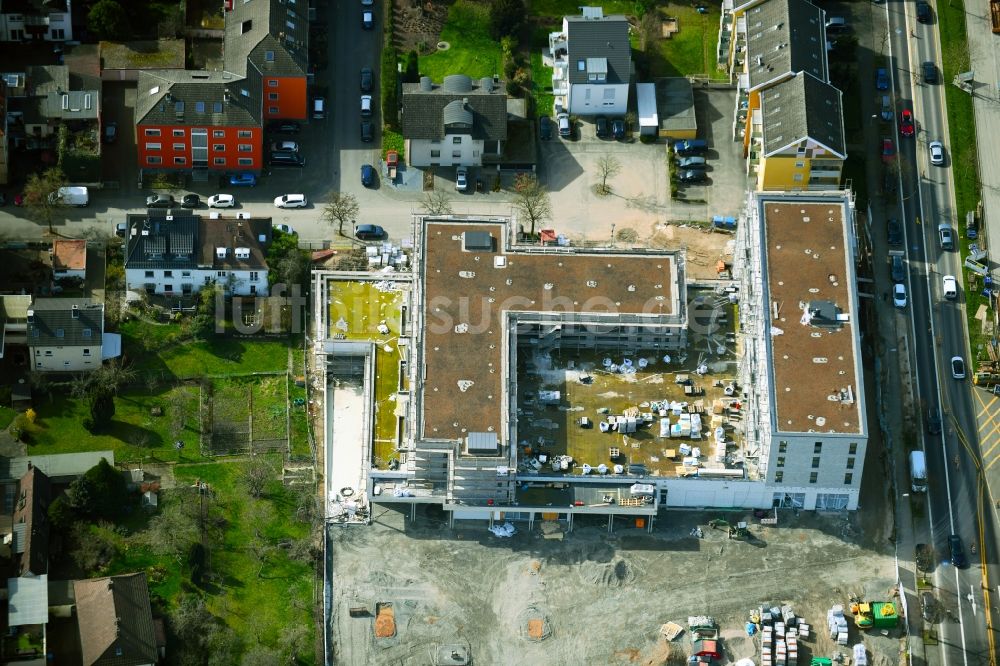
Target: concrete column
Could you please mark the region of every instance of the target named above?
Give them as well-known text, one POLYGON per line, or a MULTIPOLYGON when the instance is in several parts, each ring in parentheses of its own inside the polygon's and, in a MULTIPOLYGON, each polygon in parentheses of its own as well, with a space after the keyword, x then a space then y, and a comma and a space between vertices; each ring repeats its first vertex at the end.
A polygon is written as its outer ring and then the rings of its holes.
POLYGON ((613 532, 614 514, 609 514, 608 521, 608 534, 614 533, 613 532))
POLYGON ((416 503, 411 503, 411 507, 410 518, 411 522, 415 522, 415 515, 416 503))

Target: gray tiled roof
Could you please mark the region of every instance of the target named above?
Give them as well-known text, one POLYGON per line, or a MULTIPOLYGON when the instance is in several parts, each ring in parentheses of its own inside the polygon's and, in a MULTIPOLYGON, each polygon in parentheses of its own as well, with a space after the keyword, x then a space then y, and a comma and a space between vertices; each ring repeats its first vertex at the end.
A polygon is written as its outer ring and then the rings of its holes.
POLYGON ((32 315, 28 324, 28 346, 101 346, 103 334, 103 305, 87 299, 59 298, 36 298, 29 311, 32 315))
POLYGON ((50 93, 65 91, 69 89, 69 69, 64 65, 38 65, 26 67, 26 83, 29 95, 36 96, 44 96, 50 93))
POLYGON ((109 577, 74 581, 74 594, 76 602, 83 666, 90 666, 99 663, 105 666, 135 666, 139 664, 153 664, 159 660, 147 580, 144 572, 109 577))
POLYGON ((842 157, 846 157, 846 148, 843 124, 841 93, 837 88, 806 73, 801 73, 762 92, 761 100, 763 128, 764 156, 769 155, 808 138, 842 157))
POLYGON ((244 219, 228 218, 212 219, 174 210, 169 221, 166 215, 152 215, 134 214, 127 217, 127 243, 125 269, 189 270, 196 268, 222 270, 262 270, 267 268, 266 251, 272 237, 271 218, 244 219), (251 252, 248 259, 237 259, 233 249, 237 247, 245 247, 251 252), (224 259, 216 256, 217 247, 228 247, 227 255, 224 259))
POLYGON ((402 123, 403 135, 406 139, 442 140, 448 133, 445 120, 453 122, 454 133, 470 133, 466 128, 470 111, 472 119, 471 135, 477 140, 505 140, 507 135, 507 121, 506 98, 502 81, 498 83, 471 80, 467 77, 455 75, 446 77, 444 84, 432 86, 427 79, 421 83, 403 83, 402 123))
POLYGON ((82 90, 80 91, 65 91, 61 94, 55 93, 50 93, 45 97, 41 107, 42 112, 46 118, 69 120, 95 120, 99 117, 100 91, 96 90, 82 90))
POLYGON ((261 96, 252 92, 244 81, 234 81, 232 76, 225 73, 187 70, 140 71, 137 84, 136 125, 192 125, 251 127, 260 125, 262 115, 261 96), (247 96, 241 93, 247 89, 247 96))
POLYGON ((805 0, 766 0, 746 11, 745 17, 747 34, 746 58, 751 90, 755 89, 803 70, 823 81, 828 81, 824 11, 805 0))
POLYGON ((628 20, 623 16, 608 16, 601 18, 585 18, 581 16, 566 17, 567 24, 568 76, 570 84, 588 83, 588 73, 586 69, 580 70, 577 65, 578 61, 594 58, 607 60, 606 84, 629 83, 631 68, 631 56, 628 20))
POLYGON ((15 500, 15 509, 13 515, 13 523, 25 525, 22 541, 18 541, 15 551, 21 554, 16 563, 18 576, 46 574, 48 570, 49 548, 49 534, 48 509, 51 498, 51 486, 49 478, 40 470, 31 466, 19 480, 19 492, 15 500))
POLYGON ((278 0, 234 0, 232 10, 227 12, 224 37, 224 70, 246 77, 250 66, 267 75, 290 76, 305 76, 307 67, 308 55, 308 18, 303 12, 307 5, 304 1, 294 4, 278 0))

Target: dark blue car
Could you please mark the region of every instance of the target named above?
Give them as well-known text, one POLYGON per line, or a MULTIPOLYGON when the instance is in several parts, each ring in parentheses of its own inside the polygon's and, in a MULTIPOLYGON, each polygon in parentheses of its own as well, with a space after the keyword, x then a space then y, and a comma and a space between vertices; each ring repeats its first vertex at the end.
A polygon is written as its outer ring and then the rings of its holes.
POLYGON ((876 76, 875 80, 877 89, 883 91, 888 90, 890 85, 888 73, 885 68, 878 68, 876 71, 876 76))
POLYGON ((967 566, 967 562, 961 538, 956 535, 950 535, 948 539, 950 560, 951 564, 957 568, 963 568, 967 566))
POLYGON ((375 175, 375 171, 372 165, 368 164, 364 164, 361 168, 361 181, 364 187, 371 187, 374 183, 375 175))

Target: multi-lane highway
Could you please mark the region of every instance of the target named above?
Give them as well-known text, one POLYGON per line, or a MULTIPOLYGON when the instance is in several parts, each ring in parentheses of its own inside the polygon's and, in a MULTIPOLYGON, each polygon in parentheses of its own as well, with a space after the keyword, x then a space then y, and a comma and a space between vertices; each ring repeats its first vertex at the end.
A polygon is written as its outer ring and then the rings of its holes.
POLYGON ((919 424, 927 454, 930 483, 924 524, 916 525, 917 540, 933 544, 937 555, 932 578, 938 603, 948 611, 938 629, 940 646, 926 650, 928 660, 950 665, 995 664, 997 646, 991 629, 998 605, 994 516, 979 475, 976 417, 971 379, 974 366, 965 331, 964 297, 951 302, 942 296, 942 276, 953 275, 964 283, 960 253, 941 249, 937 225, 947 221, 956 235, 960 232, 954 200, 944 88, 949 82, 941 81, 941 50, 936 23, 923 24, 916 22, 914 2, 893 1, 886 4, 897 109, 912 108, 918 125, 915 137, 896 136, 899 143, 901 208, 898 213, 905 227, 910 306, 901 316, 908 317, 916 385, 912 389, 924 406, 941 405, 945 426, 941 435, 926 434, 924 413, 910 420, 919 424), (956 569, 949 561, 948 536, 954 534, 962 539, 970 566, 956 569), (928 143, 937 140, 945 143, 945 164, 936 167, 930 163, 928 143), (966 380, 953 379, 950 358, 960 355, 967 362, 966 380), (923 82, 922 62, 934 62, 940 80, 936 84, 923 82))

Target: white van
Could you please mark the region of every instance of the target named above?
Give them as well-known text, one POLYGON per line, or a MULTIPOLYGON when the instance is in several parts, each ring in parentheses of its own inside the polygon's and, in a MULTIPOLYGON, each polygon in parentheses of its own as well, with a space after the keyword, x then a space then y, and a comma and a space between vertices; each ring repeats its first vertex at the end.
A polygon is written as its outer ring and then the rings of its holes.
POLYGON ((910 453, 911 481, 911 488, 912 492, 917 493, 926 492, 927 488, 927 474, 924 451, 913 451, 910 453))
POLYGON ((321 119, 325 118, 325 99, 321 97, 316 97, 313 101, 313 106, 312 119, 321 119))
POLYGON ((953 300, 957 298, 957 281, 955 276, 951 275, 946 275, 942 277, 943 290, 943 294, 946 299, 953 300))
POLYGON ((55 192, 50 193, 48 199, 50 204, 54 204, 83 207, 89 205, 89 193, 87 187, 79 186, 61 187, 55 192))

